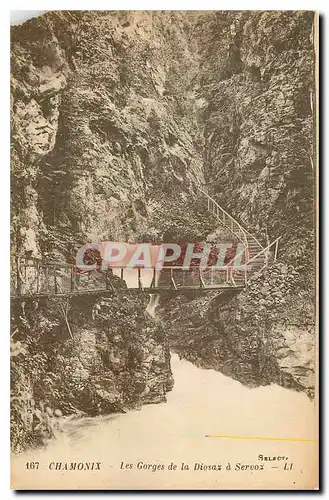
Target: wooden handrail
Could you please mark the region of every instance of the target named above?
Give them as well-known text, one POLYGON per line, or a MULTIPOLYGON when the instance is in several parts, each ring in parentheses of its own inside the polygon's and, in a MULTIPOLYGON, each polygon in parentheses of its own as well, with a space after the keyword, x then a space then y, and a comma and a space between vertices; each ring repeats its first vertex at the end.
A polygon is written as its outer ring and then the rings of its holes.
MULTIPOLYGON (((228 228, 244 246, 243 252, 248 251, 249 247, 250 239, 256 243, 252 245, 252 254, 260 248, 258 253, 250 259, 248 252, 243 265, 234 267, 234 271, 239 271, 240 268, 244 270, 243 279, 245 286, 248 281, 247 270, 247 266, 253 262, 260 256, 265 254, 266 258, 262 268, 267 266, 269 251, 275 244, 274 260, 276 260, 280 236, 264 248, 258 240, 245 229, 223 208, 210 196, 200 187, 196 189, 206 198, 207 202, 208 210, 217 216, 221 224, 228 228)), ((57 274, 55 271, 68 270, 67 276, 70 282, 70 289, 71 293, 75 293, 74 270, 79 271, 80 267, 73 263, 51 261, 47 263, 38 260, 36 263, 21 263, 21 267, 26 270, 29 267, 35 268, 37 274, 36 278, 37 296, 39 293, 39 273, 44 273, 46 279, 47 293, 49 288, 49 272, 53 276, 54 294, 58 294, 58 289, 62 292, 60 282, 57 278, 63 278, 63 273, 57 274)), ((203 288, 207 287, 203 279, 200 266, 165 266, 158 268, 156 266, 139 268, 137 267, 115 266, 108 268, 113 271, 116 269, 121 271, 120 275, 123 280, 125 269, 133 269, 137 270, 138 276, 138 288, 142 290, 144 289, 141 277, 141 269, 154 272, 151 287, 156 284, 157 271, 160 272, 170 271, 171 282, 175 290, 178 288, 173 277, 173 271, 189 271, 193 273, 194 270, 199 272, 200 287, 203 288)), ((232 264, 237 257, 236 255, 229 263, 220 267, 214 266, 205 267, 208 269, 226 273, 226 277, 228 282, 232 283, 234 287, 238 287, 241 280, 241 273, 237 273, 233 278, 232 268, 232 264)), ((20 277, 18 272, 16 289, 17 295, 20 296, 20 277)), ((89 270, 107 273, 107 269, 96 268, 89 270)), ((106 289, 109 285, 106 281, 106 289)), ((89 272, 88 268, 83 270, 89 272)))
POLYGON ((275 244, 280 240, 282 236, 280 236, 277 238, 265 248, 262 250, 246 263, 249 265, 252 262, 262 254, 266 252, 275 244))
MULTIPOLYGON (((197 185, 197 190, 198 190, 205 196, 215 204, 226 216, 238 226, 239 230, 241 230, 244 236, 246 243, 248 247, 248 244, 246 236, 247 235, 253 239, 259 246, 259 247, 263 249, 264 248, 257 238, 252 235, 251 233, 241 226, 238 221, 237 221, 208 194, 208 193, 198 186, 197 185)), ((233 230, 223 222, 223 224, 235 234, 233 230)), ((237 238, 241 240, 242 242, 242 238, 237 238)))
MULTIPOLYGON (((244 228, 223 208, 203 189, 198 186, 196 188, 202 195, 206 197, 208 205, 208 210, 214 213, 215 211, 210 209, 216 206, 216 214, 222 224, 230 230, 245 246, 244 251, 247 251, 247 255, 249 258, 249 243, 248 238, 255 242, 260 250, 252 259, 247 258, 246 263, 247 265, 255 261, 260 256, 264 254, 266 256, 264 267, 268 265, 268 254, 271 247, 275 245, 274 261, 276 260, 278 249, 278 244, 281 237, 280 236, 266 247, 264 248, 257 238, 244 228), (229 224, 225 223, 228 219, 229 224), (220 218, 219 211, 222 215, 220 218)), ((236 256, 225 266, 230 268, 236 257, 236 256)), ((245 264, 245 283, 247 283, 247 267, 245 264)))
POLYGON ((201 192, 207 199, 208 201, 208 208, 210 211, 210 206, 209 201, 211 201, 225 216, 231 223, 231 227, 227 224, 225 222, 225 218, 223 218, 222 224, 228 228, 231 232, 236 235, 238 239, 244 243, 246 243, 245 231, 241 225, 224 209, 207 193, 201 188, 197 186, 197 190, 201 192), (240 230, 241 230, 244 237, 244 240, 236 234, 236 233, 233 229, 233 224, 237 225, 239 229, 240 230))
MULTIPOLYGON (((109 269, 114 270, 118 269, 119 270, 134 270, 138 271, 139 270, 154 271, 173 270, 188 270, 190 271, 194 269, 204 268, 205 269, 223 270, 227 268, 227 264, 221 266, 169 266, 166 265, 161 268, 157 268, 156 266, 146 267, 139 267, 117 266, 109 267, 109 269)), ((30 265, 26 266, 23 263, 22 267, 32 267, 36 269, 45 270, 48 268, 56 267, 56 270, 60 270, 61 268, 66 269, 75 269, 73 268, 79 269, 79 265, 63 263, 63 265, 43 264, 43 265, 39 267, 30 265)), ((106 273, 108 270, 96 269, 100 272, 106 273)), ((240 266, 243 268, 243 265, 240 266)))

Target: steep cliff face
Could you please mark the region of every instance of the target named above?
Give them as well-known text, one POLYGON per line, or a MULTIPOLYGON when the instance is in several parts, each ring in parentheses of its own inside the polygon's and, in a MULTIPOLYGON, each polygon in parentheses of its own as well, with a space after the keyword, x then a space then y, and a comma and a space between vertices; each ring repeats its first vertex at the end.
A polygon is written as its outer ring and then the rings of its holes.
POLYGON ((173 387, 168 340, 161 324, 156 322, 144 312, 149 298, 144 296, 129 298, 119 295, 97 300, 92 297, 35 301, 19 305, 14 308, 12 320, 13 330, 12 387, 14 396, 12 402, 12 442, 14 451, 21 451, 24 447, 37 445, 52 437, 53 423, 51 419, 55 416, 76 413, 91 415, 121 412, 149 403, 158 403, 166 400, 166 393, 173 387))
POLYGON ((280 246, 285 260, 295 265, 296 261, 309 268, 313 248, 314 232, 315 125, 314 12, 283 12, 229 12, 212 14, 204 20, 207 30, 202 30, 202 45, 203 59, 200 91, 206 103, 204 110, 205 164, 207 183, 220 202, 266 243, 282 235, 280 246))
MULTIPOLYGON (((115 240, 162 239, 164 214, 170 201, 180 200, 184 203, 194 183, 202 178, 200 139, 197 121, 190 119, 197 111, 193 90, 186 91, 195 73, 197 55, 188 40, 189 20, 178 13, 84 12, 51 12, 12 29, 12 257, 29 253, 32 257, 65 261, 69 256, 70 245, 84 244, 88 241, 115 240)), ((113 297, 95 304, 57 304, 28 301, 13 304, 13 345, 15 354, 12 365, 13 397, 13 445, 16 450, 42 438, 38 419, 45 438, 49 437, 48 418, 55 408, 63 414, 79 410, 89 413, 121 411, 141 404, 162 401, 172 385, 168 342, 160 326, 144 315, 147 299, 119 298, 113 297)))
MULTIPOLYGON (((240 295, 206 295, 193 300, 179 296, 173 301, 162 301, 162 318, 173 349, 199 365, 215 368, 251 386, 274 382, 312 394, 314 385, 314 245, 314 77, 313 14, 308 12, 95 12, 65 11, 49 13, 12 29, 12 254, 31 253, 35 258, 67 260, 70 246, 98 240, 151 241, 199 241, 213 233, 212 240, 229 238, 191 195, 195 184, 206 183, 209 192, 264 244, 281 235, 279 265, 260 276, 240 295)), ((43 403, 67 412, 77 409, 90 412, 121 411, 130 405, 161 401, 171 385, 168 342, 160 327, 144 317, 142 299, 119 303, 115 297, 88 305, 84 315, 84 304, 71 304, 67 324, 61 310, 54 315, 52 303, 38 306, 37 321, 29 319, 37 306, 30 303, 17 308, 18 328, 14 342, 30 339, 14 358, 32 357, 46 376, 46 383, 36 386, 29 365, 17 373, 16 381, 23 398, 34 401, 37 386, 43 403), (45 341, 50 338, 56 348, 48 359, 47 347, 43 342, 44 353, 35 349, 32 339, 34 328, 45 341), (51 378, 58 372, 62 378, 51 378)), ((32 408, 16 410, 30 429, 32 408)))
POLYGON ((191 300, 180 298, 178 302, 170 301, 163 303, 162 313, 171 344, 179 355, 204 368, 216 369, 250 387, 256 387, 273 383, 296 390, 307 392, 310 397, 314 397, 315 375, 315 333, 313 304, 309 300, 307 293, 300 290, 297 295, 296 288, 301 277, 292 267, 284 264, 276 264, 258 277, 252 278, 247 289, 240 293, 235 292, 218 294, 214 293, 191 300))
POLYGON ((197 108, 193 89, 188 91, 191 80, 195 76, 197 55, 188 41, 189 17, 173 13, 56 12, 40 17, 13 29, 12 44, 12 84, 13 106, 12 119, 13 208, 13 240, 16 246, 35 253, 65 253, 65 241, 79 241, 106 239, 134 240, 148 229, 150 219, 155 211, 164 210, 169 198, 182 197, 202 175, 199 134, 196 120, 190 120, 197 108))
POLYGON ((314 282, 315 267, 314 250, 315 109, 314 74, 314 14, 310 12, 217 12, 202 17, 198 25, 199 49, 201 54, 200 85, 197 94, 204 102, 200 115, 204 137, 204 168, 206 183, 213 196, 239 221, 265 244, 280 236, 279 257, 280 265, 271 269, 250 284, 243 293, 231 297, 227 295, 211 296, 190 302, 182 301, 177 308, 173 302, 164 304, 165 317, 169 318, 168 326, 173 344, 181 355, 204 366, 217 369, 251 386, 274 382, 313 394, 315 353, 314 282))

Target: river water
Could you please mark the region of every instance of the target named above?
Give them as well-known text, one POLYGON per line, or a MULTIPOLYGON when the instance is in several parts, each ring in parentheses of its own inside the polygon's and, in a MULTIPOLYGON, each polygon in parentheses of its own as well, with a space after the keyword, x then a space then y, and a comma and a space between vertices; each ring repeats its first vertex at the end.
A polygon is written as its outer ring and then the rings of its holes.
POLYGON ((309 484, 311 472, 305 463, 316 450, 316 443, 305 440, 315 440, 315 407, 305 394, 294 392, 274 385, 251 389, 213 370, 203 370, 172 353, 172 366, 175 382, 174 389, 168 394, 166 403, 144 406, 141 410, 113 416, 90 418, 67 422, 62 433, 43 450, 12 458, 13 474, 21 477, 22 487, 35 487, 37 480, 39 488, 150 488, 216 488, 273 487, 279 478, 282 487, 293 488, 309 484), (70 471, 50 470, 53 462, 101 462, 101 471, 70 471), (264 462, 259 460, 258 454, 286 457, 288 465, 293 462, 293 470, 283 471, 284 461, 264 462), (252 465, 265 464, 265 470, 244 471, 237 464, 252 465), (39 470, 26 471, 26 462, 30 460, 39 461, 39 470), (174 470, 167 470, 171 463, 178 467, 174 470), (281 441, 277 438, 294 439, 299 441, 281 441), (203 465, 214 465, 214 469, 205 469, 203 465), (190 468, 182 469, 182 462, 190 468), (225 470, 229 462, 232 470, 225 470), (152 471, 152 467, 160 466, 158 470, 152 471), (215 470, 220 464, 222 471, 215 470), (210 435, 222 437, 205 437, 210 435))

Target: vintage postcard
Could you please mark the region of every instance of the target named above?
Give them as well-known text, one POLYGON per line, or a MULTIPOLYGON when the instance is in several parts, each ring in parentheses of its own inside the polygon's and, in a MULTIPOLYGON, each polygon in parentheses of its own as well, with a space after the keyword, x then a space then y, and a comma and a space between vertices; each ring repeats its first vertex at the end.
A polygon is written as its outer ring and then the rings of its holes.
POLYGON ((11 485, 13 489, 84 490, 318 490, 318 330, 317 326, 318 140, 318 17, 313 11, 73 11, 48 11, 11 25, 11 485))

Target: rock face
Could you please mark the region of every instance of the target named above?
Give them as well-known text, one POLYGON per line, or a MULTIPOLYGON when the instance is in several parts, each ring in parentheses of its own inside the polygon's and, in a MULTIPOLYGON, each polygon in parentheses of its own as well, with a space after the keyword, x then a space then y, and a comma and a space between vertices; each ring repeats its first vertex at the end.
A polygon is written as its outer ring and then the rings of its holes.
MULTIPOLYGON (((197 120, 190 120, 197 112, 193 89, 185 93, 194 75, 196 54, 185 33, 190 21, 179 13, 52 12, 12 28, 12 257, 29 253, 32 257, 65 261, 69 258, 69 245, 82 245, 88 241, 111 240, 135 241, 146 237, 157 239, 163 234, 162 221, 170 199, 185 202, 194 183, 202 178, 202 162, 197 120)), ((90 413, 120 411, 146 403, 165 401, 165 392, 171 389, 170 358, 168 342, 159 325, 144 316, 146 302, 130 298, 120 305, 115 298, 86 307, 69 304, 68 322, 72 331, 70 335, 61 309, 54 305, 29 302, 14 305, 12 328, 18 328, 15 339, 26 343, 26 354, 21 352, 13 398, 21 380, 28 380, 33 389, 29 401, 35 400, 65 413, 79 410, 90 413), (37 321, 30 315, 34 313, 38 307, 37 321), (36 346, 34 336, 41 340, 36 346)), ((33 403, 17 408, 17 413, 34 414, 33 403)), ((29 444, 35 437, 30 425, 26 427, 25 440, 29 444)), ((14 449, 21 442, 14 437, 14 449)), ((25 431, 22 424, 15 435, 25 431)))
POLYGON ((314 232, 315 126, 315 87, 314 12, 296 11, 259 12, 219 12, 208 16, 202 21, 207 28, 202 31, 203 68, 200 90, 206 103, 204 112, 207 117, 204 129, 205 149, 205 173, 209 187, 223 206, 265 242, 282 235, 280 246, 285 261, 310 267, 310 256, 313 250, 314 232))
MULTIPOLYGON (((314 178, 315 174, 313 13, 307 12, 139 12, 53 11, 12 29, 12 257, 29 252, 32 257, 67 261, 70 246, 98 240, 147 241, 198 241, 227 235, 218 230, 216 220, 201 210, 193 195, 195 184, 205 183, 212 195, 265 244, 281 235, 279 263, 251 282, 249 287, 238 295, 206 295, 193 300, 182 297, 161 303, 163 320, 173 349, 199 365, 214 368, 251 386, 274 382, 312 394, 314 387, 314 243, 314 178)), ((27 302, 15 305, 12 325, 18 328, 15 339, 26 343, 15 367, 17 388, 30 399, 67 413, 78 410, 90 413, 120 411, 145 403, 163 401, 172 384, 168 340, 160 326, 144 316, 144 298, 121 301, 116 296, 96 302, 60 304, 27 302)), ((36 413, 32 402, 30 408, 16 408, 25 423, 36 413)))
POLYGON ((52 12, 12 29, 12 97, 13 243, 18 251, 31 250, 35 256, 47 253, 59 257, 65 250, 65 242, 104 239, 136 241, 149 227, 149 220, 154 212, 164 210, 169 198, 186 196, 194 183, 203 178, 197 119, 191 120, 197 110, 193 89, 186 91, 195 75, 197 55, 184 32, 189 26, 189 17, 178 13, 52 12))
POLYGON ((204 174, 209 191, 231 214, 265 245, 281 235, 278 258, 284 264, 274 267, 251 283, 244 292, 236 296, 225 295, 204 297, 191 301, 181 299, 180 303, 163 303, 163 312, 173 347, 182 355, 202 366, 217 369, 250 386, 274 382, 313 394, 314 388, 315 305, 314 284, 315 271, 314 250, 315 111, 314 39, 314 17, 312 12, 219 12, 203 15, 199 21, 199 50, 202 57, 198 95, 204 102, 201 115, 204 139, 204 174))
POLYGON ((312 398, 314 394, 315 372, 314 311, 305 292, 300 291, 296 298, 296 289, 301 278, 292 267, 280 264, 276 264, 257 277, 252 278, 247 289, 240 293, 224 293, 220 295, 202 296, 193 300, 181 299, 181 303, 175 304, 171 301, 164 305, 163 315, 172 345, 179 354, 201 367, 216 369, 251 387, 273 383, 297 390, 304 391, 312 398))
POLYGON ((119 412, 138 407, 142 404, 162 402, 166 400, 166 393, 173 387, 168 340, 161 324, 156 322, 144 312, 149 298, 143 296, 132 299, 115 296, 99 299, 92 298, 64 300, 60 299, 35 302, 15 308, 12 324, 16 328, 15 342, 21 346, 12 361, 12 390, 17 396, 12 400, 13 447, 17 452, 27 446, 40 444, 40 440, 52 436, 39 434, 37 425, 35 408, 41 404, 52 413, 55 409, 65 415, 78 412, 89 415, 119 412))

